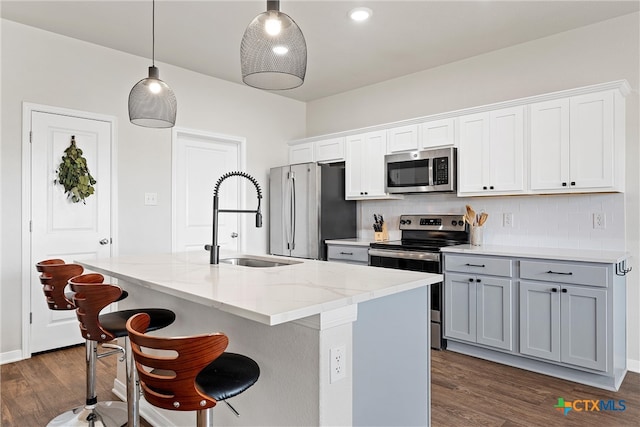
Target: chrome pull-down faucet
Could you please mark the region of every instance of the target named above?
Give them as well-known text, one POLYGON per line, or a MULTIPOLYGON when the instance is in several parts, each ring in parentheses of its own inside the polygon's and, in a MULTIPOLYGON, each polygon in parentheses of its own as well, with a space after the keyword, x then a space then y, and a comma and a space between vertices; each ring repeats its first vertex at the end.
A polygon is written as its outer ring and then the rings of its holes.
POLYGON ((225 213, 256 213, 256 218, 255 223, 258 228, 262 227, 262 215, 260 210, 261 206, 262 192, 257 180, 245 172, 235 171, 224 174, 217 182, 215 186, 213 200, 212 238, 212 245, 205 245, 205 249, 210 252, 210 264, 219 264, 219 252, 220 248, 218 244, 218 215, 220 212, 225 213), (252 182, 256 188, 258 204, 256 210, 245 210, 219 209, 218 205, 219 201, 219 187, 223 181, 232 176, 236 176, 245 178, 252 182))

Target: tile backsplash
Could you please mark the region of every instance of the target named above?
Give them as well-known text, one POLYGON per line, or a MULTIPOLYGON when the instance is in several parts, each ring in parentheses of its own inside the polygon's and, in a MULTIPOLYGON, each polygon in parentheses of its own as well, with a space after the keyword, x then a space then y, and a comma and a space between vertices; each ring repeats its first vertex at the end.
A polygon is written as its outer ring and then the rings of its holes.
POLYGON ((594 194, 577 194, 458 198, 452 194, 432 194, 426 195, 406 195, 404 199, 398 200, 364 201, 358 202, 359 216, 359 224, 358 237, 373 240, 373 213, 382 214, 388 226, 390 239, 400 239, 398 224, 400 214, 451 213, 464 213, 466 204, 470 204, 477 213, 486 212, 489 216, 484 228, 484 243, 511 246, 541 247, 608 250, 625 250, 625 223, 624 194, 618 193, 594 194), (604 229, 594 228, 594 214, 604 214, 604 229), (512 214, 513 226, 503 226, 503 214, 512 214))

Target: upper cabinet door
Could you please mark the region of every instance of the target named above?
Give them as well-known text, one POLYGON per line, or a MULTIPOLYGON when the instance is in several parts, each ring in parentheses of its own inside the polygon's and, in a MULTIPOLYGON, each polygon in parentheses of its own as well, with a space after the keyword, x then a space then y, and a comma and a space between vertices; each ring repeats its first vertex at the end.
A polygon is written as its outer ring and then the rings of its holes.
POLYGON ((299 144, 291 145, 289 148, 289 164, 296 164, 314 162, 314 149, 313 142, 306 142, 299 144))
POLYGON ((456 118, 447 118, 449 119, 436 120, 423 123, 420 126, 420 148, 425 149, 429 148, 456 145, 455 136, 455 130, 456 118))
POLYGON ((520 106, 490 112, 490 134, 489 143, 490 147, 488 151, 490 158, 488 162, 490 173, 489 187, 498 192, 520 192, 524 190, 524 158, 523 154, 524 140, 524 107, 520 106))
POLYGON ((530 184, 532 190, 552 190, 570 187, 569 172, 569 99, 559 99, 530 105, 530 116, 531 120, 530 129, 530 184))
POLYGON ((589 188, 612 187, 614 183, 614 173, 613 169, 614 157, 614 105, 612 92, 601 92, 572 97, 570 101, 570 170, 571 180, 574 188, 589 188))
POLYGON ((387 130, 388 144, 387 152, 390 153, 405 151, 418 150, 418 125, 408 125, 397 127, 387 130))
POLYGON ((351 135, 346 138, 345 177, 345 199, 376 199, 389 198, 384 186, 385 171, 384 158, 386 151, 386 131, 375 131, 362 134, 351 135))
POLYGON ((345 137, 338 137, 314 142, 315 161, 319 163, 327 163, 345 161, 345 151, 344 147, 345 137))
POLYGON ((459 193, 482 193, 488 179, 487 164, 489 156, 488 152, 489 148, 489 115, 486 113, 479 113, 460 117, 459 121, 460 125, 460 134, 458 154, 458 160, 459 168, 458 173, 459 179, 458 184, 458 189, 459 193))

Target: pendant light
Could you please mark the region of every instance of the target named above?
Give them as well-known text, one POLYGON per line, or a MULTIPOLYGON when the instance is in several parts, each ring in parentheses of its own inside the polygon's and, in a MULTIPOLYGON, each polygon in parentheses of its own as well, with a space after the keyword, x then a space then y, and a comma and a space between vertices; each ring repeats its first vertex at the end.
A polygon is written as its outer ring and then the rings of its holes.
POLYGON ((261 89, 272 90, 281 90, 295 88, 303 84, 306 72, 307 56, 307 48, 303 33, 295 22, 287 15, 279 11, 279 1, 267 1, 267 10, 254 18, 247 28, 243 36, 241 44, 241 61, 242 77, 245 84, 261 89))
POLYGON ((141 80, 131 89, 128 102, 129 115, 131 123, 144 127, 159 128, 166 128, 173 127, 175 123, 177 108, 177 101, 173 91, 166 83, 159 79, 159 71, 155 64, 155 0, 153 0, 152 11, 152 65, 149 69, 149 77, 141 80))

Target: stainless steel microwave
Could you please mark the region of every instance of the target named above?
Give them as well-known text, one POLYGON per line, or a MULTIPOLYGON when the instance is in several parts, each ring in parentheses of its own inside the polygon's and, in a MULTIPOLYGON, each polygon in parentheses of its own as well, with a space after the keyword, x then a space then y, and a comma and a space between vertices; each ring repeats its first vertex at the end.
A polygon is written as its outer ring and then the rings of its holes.
POLYGON ((414 193, 437 192, 454 192, 457 188, 457 149, 453 147, 391 154, 385 156, 385 188, 388 193, 414 193))

